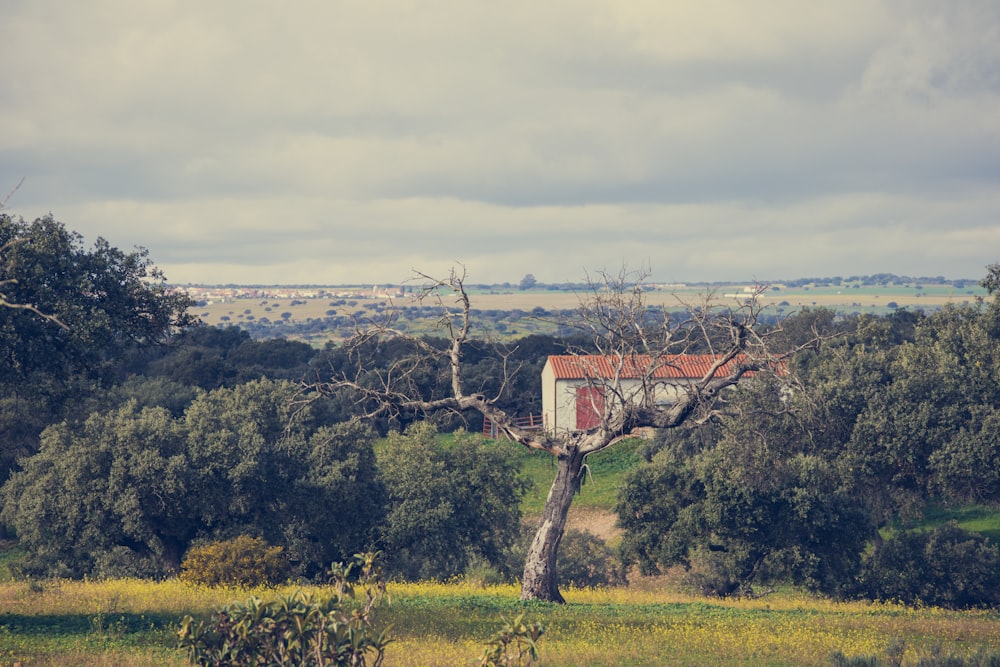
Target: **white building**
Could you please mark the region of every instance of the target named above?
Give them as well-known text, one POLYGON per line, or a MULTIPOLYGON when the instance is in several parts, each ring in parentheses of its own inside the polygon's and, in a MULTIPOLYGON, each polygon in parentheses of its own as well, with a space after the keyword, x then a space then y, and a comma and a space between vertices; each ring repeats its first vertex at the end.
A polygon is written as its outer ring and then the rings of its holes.
MULTIPOLYGON (((598 425, 606 407, 607 396, 620 396, 627 400, 641 398, 640 393, 652 390, 655 403, 669 403, 690 384, 706 377, 718 359, 717 355, 673 355, 657 358, 646 355, 634 355, 625 359, 612 355, 550 355, 542 371, 542 418, 545 430, 553 434, 590 429, 598 425)), ((715 371, 719 377, 729 374, 736 359, 715 371)))

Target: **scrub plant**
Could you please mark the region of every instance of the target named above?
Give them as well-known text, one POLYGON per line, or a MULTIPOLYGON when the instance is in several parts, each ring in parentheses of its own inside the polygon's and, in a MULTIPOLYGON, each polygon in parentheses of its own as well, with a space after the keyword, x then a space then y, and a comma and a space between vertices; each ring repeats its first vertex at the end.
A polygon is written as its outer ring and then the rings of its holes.
POLYGON ((485 645, 480 664, 485 667, 505 667, 530 665, 538 659, 537 642, 546 629, 539 623, 525 623, 524 618, 524 613, 511 620, 501 616, 504 625, 485 645))
POLYGON ((331 576, 334 594, 323 599, 300 591, 265 602, 255 596, 242 603, 234 603, 215 612, 210 622, 196 621, 190 616, 184 617, 179 632, 179 647, 186 650, 191 663, 204 667, 238 667, 256 665, 290 665, 309 667, 349 665, 353 667, 380 666, 384 660, 386 647, 390 642, 388 629, 376 630, 374 623, 376 609, 384 597, 385 584, 375 566, 376 554, 358 554, 350 565, 334 564, 331 576))
POLYGON ((212 586, 234 585, 253 586, 275 584, 285 579, 288 573, 288 565, 282 553, 283 547, 269 545, 261 538, 242 535, 232 539, 214 542, 190 548, 181 565, 180 578, 184 581, 212 586))

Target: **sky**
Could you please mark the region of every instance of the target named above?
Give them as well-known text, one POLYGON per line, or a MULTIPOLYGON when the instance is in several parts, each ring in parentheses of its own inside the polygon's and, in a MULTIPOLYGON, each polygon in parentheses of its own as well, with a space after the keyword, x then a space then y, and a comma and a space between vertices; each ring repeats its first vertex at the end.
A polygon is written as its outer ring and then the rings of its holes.
POLYGON ((670 282, 758 281, 887 273, 979 279, 1000 256, 1000 3, 995 0, 672 0, 283 0, 0 0, 0 199, 10 192, 5 211, 30 220, 49 213, 92 243, 98 236, 123 249, 144 246, 170 282, 182 284, 399 284, 417 271, 436 276, 461 266, 469 283, 517 282, 529 272, 541 282, 576 282, 599 271, 646 270, 652 280, 670 282))

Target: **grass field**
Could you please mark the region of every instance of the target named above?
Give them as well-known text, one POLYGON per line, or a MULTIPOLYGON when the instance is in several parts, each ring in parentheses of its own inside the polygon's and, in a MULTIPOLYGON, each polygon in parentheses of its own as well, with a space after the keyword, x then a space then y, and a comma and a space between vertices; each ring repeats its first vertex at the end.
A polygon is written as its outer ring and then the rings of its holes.
MULTIPOLYGON (((882 655, 893 641, 906 646, 906 665, 938 648, 949 654, 971 655, 979 651, 1000 652, 1000 612, 950 612, 937 609, 909 609, 894 605, 840 604, 785 591, 759 600, 708 600, 656 589, 569 590, 566 605, 519 602, 515 586, 478 588, 459 583, 392 584, 389 589, 390 603, 380 613, 380 622, 392 624, 395 641, 389 648, 386 666, 446 667, 468 664, 479 655, 484 641, 499 627, 501 615, 527 614, 527 620, 540 622, 548 628, 540 643, 542 665, 618 666, 705 665, 827 665, 833 650, 852 656, 882 655)), ((202 588, 173 581, 159 582, 120 580, 104 582, 8 582, 0 585, 0 664, 43 665, 184 665, 184 656, 174 650, 174 628, 185 613, 207 615, 214 607, 255 594, 267 597, 275 591, 202 588)))

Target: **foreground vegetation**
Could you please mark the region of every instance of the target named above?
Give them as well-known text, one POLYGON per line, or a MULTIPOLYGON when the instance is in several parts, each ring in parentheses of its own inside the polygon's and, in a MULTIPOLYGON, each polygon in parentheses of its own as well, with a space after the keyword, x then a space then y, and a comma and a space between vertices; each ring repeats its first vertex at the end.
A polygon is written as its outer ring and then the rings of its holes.
MULTIPOLYGON (((388 647, 385 665, 455 666, 474 661, 503 616, 525 613, 528 619, 543 623, 547 629, 540 643, 540 665, 830 665, 834 651, 849 656, 883 656, 903 646, 903 665, 912 665, 932 654, 971 656, 985 652, 1000 653, 1000 611, 948 611, 932 608, 908 608, 892 604, 840 603, 784 591, 761 599, 723 600, 695 597, 646 585, 617 589, 567 590, 567 605, 519 602, 516 586, 475 587, 461 583, 409 583, 389 585, 390 603, 380 611, 380 622, 391 625, 395 641, 388 647)), ((207 617, 213 609, 253 594, 264 597, 295 592, 291 587, 274 590, 199 587, 174 580, 159 582, 123 579, 101 582, 85 581, 7 582, 0 585, 0 664, 45 665, 185 665, 186 657, 176 649, 176 630, 184 614, 207 617)), ((312 588, 311 592, 321 596, 324 589, 312 588)))

